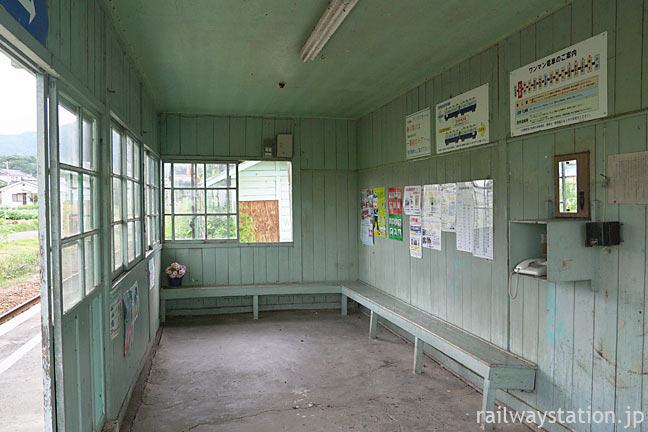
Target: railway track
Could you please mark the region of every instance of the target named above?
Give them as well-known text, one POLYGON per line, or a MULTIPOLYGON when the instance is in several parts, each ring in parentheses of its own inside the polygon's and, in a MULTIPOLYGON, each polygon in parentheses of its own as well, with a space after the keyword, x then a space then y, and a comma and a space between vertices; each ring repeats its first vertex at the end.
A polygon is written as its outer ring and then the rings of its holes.
POLYGON ((2 324, 23 312, 39 302, 40 302, 40 295, 38 295, 17 306, 0 316, 0 324, 2 324))

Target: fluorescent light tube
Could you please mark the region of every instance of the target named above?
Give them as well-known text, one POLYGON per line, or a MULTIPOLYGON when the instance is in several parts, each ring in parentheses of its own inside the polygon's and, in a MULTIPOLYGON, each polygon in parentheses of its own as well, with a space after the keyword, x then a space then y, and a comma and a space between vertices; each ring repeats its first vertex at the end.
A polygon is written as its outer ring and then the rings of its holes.
POLYGON ((306 42, 300 52, 300 57, 304 63, 309 60, 314 60, 359 0, 330 0, 329 4, 306 42))

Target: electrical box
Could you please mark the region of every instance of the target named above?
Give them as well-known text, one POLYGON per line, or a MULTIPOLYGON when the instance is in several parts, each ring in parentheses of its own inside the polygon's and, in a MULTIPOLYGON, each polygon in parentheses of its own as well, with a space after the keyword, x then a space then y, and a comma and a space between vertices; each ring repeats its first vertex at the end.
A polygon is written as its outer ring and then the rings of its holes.
POLYGON ((292 158, 293 152, 293 138, 292 134, 278 134, 276 142, 276 158, 292 158))
POLYGON ((619 245, 621 241, 620 230, 620 222, 592 222, 586 224, 586 247, 601 246, 610 246, 619 245))
POLYGON ((274 157, 275 145, 274 143, 270 142, 266 142, 263 146, 263 158, 270 158, 270 159, 274 157))

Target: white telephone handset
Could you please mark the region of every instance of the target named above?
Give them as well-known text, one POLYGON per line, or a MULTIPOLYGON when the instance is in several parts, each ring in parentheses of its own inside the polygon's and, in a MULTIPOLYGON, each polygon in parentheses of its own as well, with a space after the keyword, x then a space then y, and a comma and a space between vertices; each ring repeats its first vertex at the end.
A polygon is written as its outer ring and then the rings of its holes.
POLYGON ((520 262, 509 275, 508 288, 508 292, 511 299, 515 299, 517 297, 520 274, 528 275, 538 277, 547 276, 547 261, 543 258, 532 258, 520 262), (512 289, 511 279, 514 274, 518 275, 516 282, 514 292, 512 289))

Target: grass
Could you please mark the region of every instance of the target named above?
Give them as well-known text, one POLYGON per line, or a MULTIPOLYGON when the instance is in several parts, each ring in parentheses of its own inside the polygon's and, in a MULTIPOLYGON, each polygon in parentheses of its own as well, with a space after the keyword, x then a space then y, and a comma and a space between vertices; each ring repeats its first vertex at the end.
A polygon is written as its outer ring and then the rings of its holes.
POLYGON ((32 275, 38 272, 38 238, 26 239, 0 243, 0 286, 6 286, 21 282, 17 279, 23 279, 28 275, 32 275))

